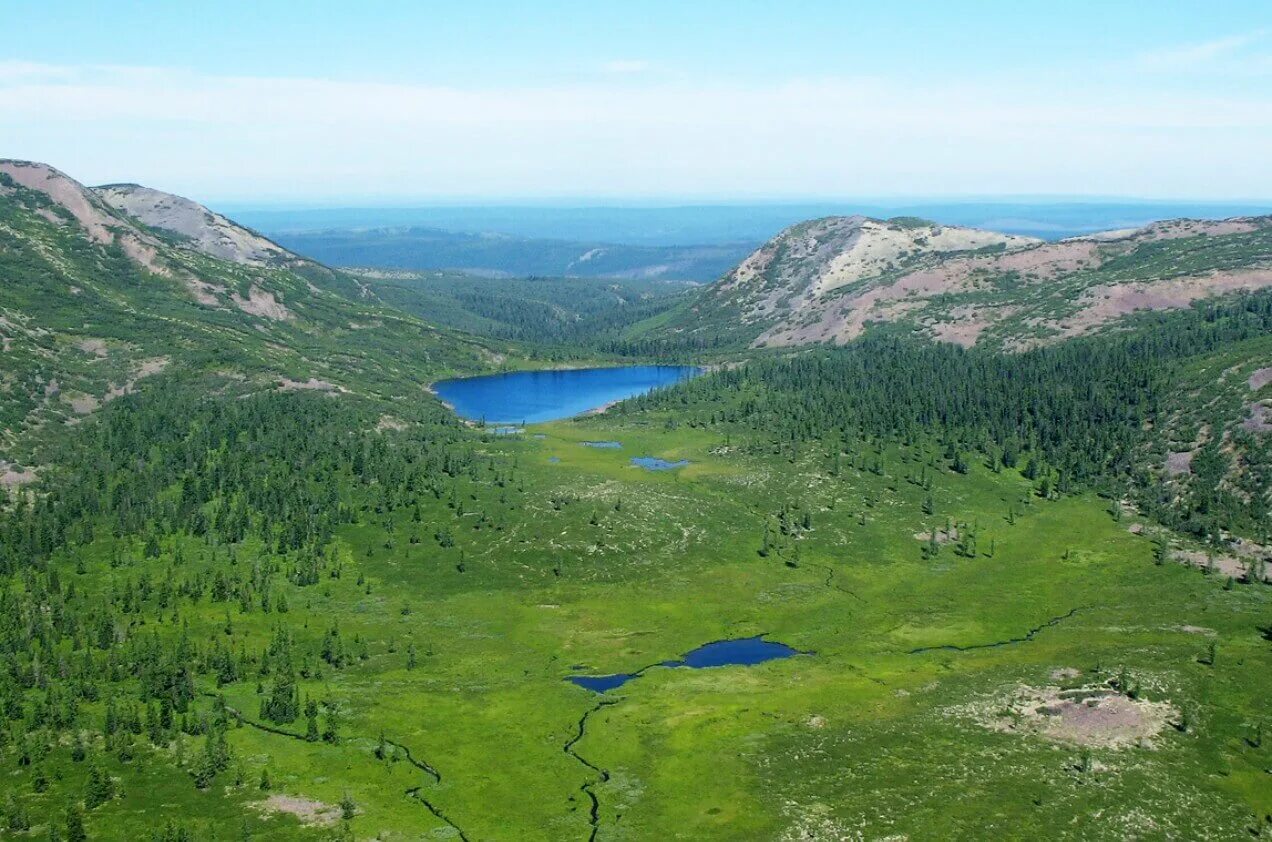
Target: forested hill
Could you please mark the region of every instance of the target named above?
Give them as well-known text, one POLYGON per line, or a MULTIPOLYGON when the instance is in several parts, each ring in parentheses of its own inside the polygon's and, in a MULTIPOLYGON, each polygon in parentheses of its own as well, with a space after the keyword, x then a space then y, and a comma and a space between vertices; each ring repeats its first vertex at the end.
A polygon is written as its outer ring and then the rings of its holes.
POLYGON ((673 316, 650 326, 646 337, 708 347, 778 347, 849 343, 874 324, 897 323, 934 339, 966 346, 981 344, 1011 352, 1102 331, 1137 311, 1179 309, 1206 298, 1272 287, 1272 216, 1221 220, 1172 220, 1134 229, 1046 243, 1026 237, 942 225, 914 218, 833 217, 797 224, 779 234, 673 316))
POLYGON ((928 341, 891 328, 878 329, 844 348, 810 350, 799 355, 766 356, 622 405, 619 413, 673 407, 679 423, 721 429, 760 452, 798 453, 800 447, 840 443, 862 455, 870 441, 935 442, 949 467, 964 474, 972 460, 984 460, 992 469, 1022 469, 1042 497, 1093 487, 1116 499, 1125 496, 1160 522, 1221 546, 1240 536, 1266 545, 1272 537, 1272 290, 1230 301, 1202 303, 1188 310, 1135 316, 1121 333, 1076 339, 1015 354, 928 341))
POLYGON ((298 257, 214 214, 203 215, 195 203, 134 187, 92 190, 47 165, 5 160, 0 165, 0 331, 5 364, 0 389, 0 458, 8 485, 31 477, 25 447, 34 432, 46 435, 95 414, 103 405, 162 379, 200 380, 202 391, 240 393, 259 389, 310 390, 378 396, 423 396, 422 385, 442 373, 487 370, 499 354, 480 339, 431 327, 421 319, 383 305, 352 277, 298 257))

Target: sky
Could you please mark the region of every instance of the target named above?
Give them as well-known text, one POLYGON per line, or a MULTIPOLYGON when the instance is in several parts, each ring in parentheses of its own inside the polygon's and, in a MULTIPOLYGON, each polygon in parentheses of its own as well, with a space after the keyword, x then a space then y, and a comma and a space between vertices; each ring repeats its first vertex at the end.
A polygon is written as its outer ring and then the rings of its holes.
POLYGON ((386 0, 204 3, 4 0, 6 37, 0 40, 0 156, 44 161, 87 183, 136 182, 212 202, 285 206, 546 200, 659 202, 1025 196, 1103 196, 1223 200, 1272 198, 1272 0, 1108 0, 863 3, 840 0, 626 2, 386 0))

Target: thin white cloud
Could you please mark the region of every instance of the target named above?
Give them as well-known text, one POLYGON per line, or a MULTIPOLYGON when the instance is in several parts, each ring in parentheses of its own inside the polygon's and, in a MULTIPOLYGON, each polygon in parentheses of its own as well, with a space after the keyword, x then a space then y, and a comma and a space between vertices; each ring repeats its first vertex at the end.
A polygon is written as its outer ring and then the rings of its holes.
POLYGON ((1248 49, 1264 40, 1266 33, 1262 30, 1234 35, 1228 37, 1172 47, 1143 53, 1136 57, 1136 64, 1143 69, 1167 71, 1186 70, 1242 59, 1247 59, 1266 66, 1267 56, 1254 53, 1248 49))
POLYGON ((630 59, 620 59, 606 62, 601 66, 601 72, 609 74, 635 74, 644 73, 651 68, 649 61, 630 59))
POLYGON ((1272 195, 1272 164, 1265 143, 1272 130, 1272 95, 1190 96, 1129 92, 1095 82, 1086 87, 982 85, 841 77, 762 85, 622 81, 543 87, 462 89, 449 87, 294 78, 221 77, 159 68, 88 68, 0 77, 0 154, 42 159, 88 181, 140 181, 207 199, 231 197, 677 195, 717 196, 1087 192, 1150 195, 1272 195))
POLYGON ((26 81, 68 79, 77 75, 77 69, 63 66, 17 60, 0 60, 0 84, 4 84, 19 81, 26 81))

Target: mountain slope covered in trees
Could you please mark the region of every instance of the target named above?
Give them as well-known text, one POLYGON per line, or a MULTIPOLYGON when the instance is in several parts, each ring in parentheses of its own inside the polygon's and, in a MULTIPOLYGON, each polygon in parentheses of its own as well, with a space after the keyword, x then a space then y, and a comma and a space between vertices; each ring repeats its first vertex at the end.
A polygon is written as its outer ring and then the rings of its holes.
POLYGON ((368 296, 360 281, 284 251, 214 215, 205 230, 157 228, 162 219, 119 200, 119 187, 98 193, 45 165, 8 161, 0 163, 0 320, 5 363, 0 414, 1 458, 14 464, 30 434, 82 420, 105 404, 160 377, 207 378, 206 389, 240 391, 262 388, 360 392, 384 397, 421 394, 422 385, 441 373, 488 369, 497 352, 474 338, 440 330, 368 296), (154 226, 117 209, 111 202, 136 210, 154 226))

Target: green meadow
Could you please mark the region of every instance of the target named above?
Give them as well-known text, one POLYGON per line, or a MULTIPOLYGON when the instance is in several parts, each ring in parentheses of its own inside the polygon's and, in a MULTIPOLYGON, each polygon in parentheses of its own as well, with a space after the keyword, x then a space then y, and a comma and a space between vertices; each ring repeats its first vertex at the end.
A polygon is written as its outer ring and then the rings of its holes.
MULTIPOLYGON (((319 703, 313 734, 303 714, 282 725, 261 716, 273 678, 249 670, 223 681, 196 669, 189 719, 222 717, 229 756, 209 782, 196 777, 216 729, 176 728, 171 740, 103 734, 110 696, 133 697, 139 677, 112 676, 97 699, 80 704, 76 727, 38 745, 4 745, 7 810, 25 814, 32 838, 65 837, 64 807, 91 787, 90 770, 113 779, 113 795, 84 813, 89 838, 145 838, 169 821, 166 839, 661 839, 1026 838, 1241 838, 1265 832, 1272 807, 1272 740, 1261 735, 1272 685, 1272 590, 1155 559, 1153 531, 1108 500, 1084 492, 1047 500, 1019 473, 973 462, 966 474, 948 470, 933 447, 853 443, 834 455, 821 446, 765 455, 715 430, 682 426, 668 413, 651 411, 531 426, 515 437, 464 433, 475 460, 448 495, 424 494, 390 507, 365 494, 352 521, 336 527, 316 583, 275 583, 273 611, 229 600, 143 597, 120 617, 131 640, 187 645, 201 659, 214 650, 259 652, 282 632, 295 641, 299 698, 319 703), (762 634, 806 653, 757 665, 700 669, 656 667, 602 695, 569 683, 568 676, 632 672, 712 641, 762 634), (1021 710, 1031 692, 1114 699, 1052 732, 1065 717, 1021 710), (691 463, 675 471, 646 471, 629 463, 643 454, 691 463), (619 441, 617 450, 588 447, 597 440, 619 441)), ((134 586, 227 569, 246 575, 271 555, 254 536, 230 546, 184 534, 166 536, 157 555, 102 531, 55 554, 47 568, 85 604, 117 604, 134 586)), ((11 580, 12 589, 43 587, 31 576, 11 580)), ((414 435, 409 429, 376 432, 386 440, 414 435)))

